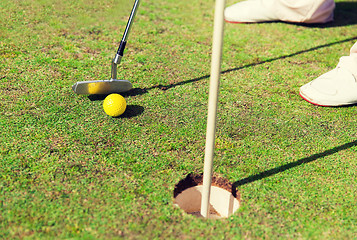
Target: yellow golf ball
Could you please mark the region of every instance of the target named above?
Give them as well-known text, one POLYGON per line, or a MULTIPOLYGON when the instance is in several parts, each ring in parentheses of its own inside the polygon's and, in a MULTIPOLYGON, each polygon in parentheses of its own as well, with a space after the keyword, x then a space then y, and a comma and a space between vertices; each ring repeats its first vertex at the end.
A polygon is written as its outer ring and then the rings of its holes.
POLYGON ((103 108, 106 114, 113 117, 117 117, 121 115, 125 112, 126 106, 126 102, 125 98, 118 94, 109 94, 104 100, 103 104, 103 108))

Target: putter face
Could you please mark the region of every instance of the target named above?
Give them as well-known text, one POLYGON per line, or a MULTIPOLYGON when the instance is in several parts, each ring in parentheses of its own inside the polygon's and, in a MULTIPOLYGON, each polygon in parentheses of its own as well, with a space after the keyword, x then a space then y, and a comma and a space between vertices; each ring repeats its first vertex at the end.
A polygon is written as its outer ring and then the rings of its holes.
POLYGON ((129 91, 131 88, 132 90, 132 85, 129 81, 125 80, 122 80, 113 79, 109 80, 105 80, 85 81, 75 83, 72 87, 73 91, 77 94, 87 94, 91 95, 96 94, 104 94, 117 93, 129 91))

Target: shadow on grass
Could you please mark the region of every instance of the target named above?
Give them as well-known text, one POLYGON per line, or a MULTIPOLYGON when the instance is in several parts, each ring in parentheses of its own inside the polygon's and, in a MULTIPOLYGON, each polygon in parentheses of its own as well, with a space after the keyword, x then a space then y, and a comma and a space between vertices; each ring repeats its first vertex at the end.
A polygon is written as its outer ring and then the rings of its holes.
POLYGON ((292 168, 315 161, 319 159, 336 153, 340 151, 348 149, 352 147, 357 146, 357 140, 350 142, 336 147, 325 151, 320 153, 315 154, 311 156, 280 166, 272 169, 267 170, 258 174, 254 175, 248 177, 237 181, 233 183, 232 190, 236 190, 238 188, 237 187, 250 183, 272 176, 276 174, 281 173, 292 168))
POLYGON ((99 95, 90 95, 87 97, 91 100, 89 101, 101 101, 105 99, 108 95, 102 94, 104 95, 100 94, 97 94, 99 95))
MULTIPOLYGON (((234 68, 222 71, 221 74, 229 73, 235 71, 267 63, 275 61, 282 59, 293 57, 297 55, 298 55, 324 48, 343 43, 352 41, 357 40, 357 36, 355 36, 338 41, 321 45, 308 49, 299 51, 286 55, 281 56, 263 61, 261 61, 241 66, 241 67, 234 68)), ((207 79, 211 76, 209 74, 207 75, 196 78, 168 85, 157 85, 147 88, 135 88, 125 93, 123 93, 123 96, 135 96, 142 95, 153 89, 160 89, 164 91, 175 87, 191 83, 197 82, 202 80, 207 79)), ((337 58, 336 63, 336 65, 338 60, 337 58)))
POLYGON ((127 107, 125 111, 121 116, 117 117, 118 118, 130 118, 140 115, 144 112, 144 107, 137 105, 127 105, 127 107))

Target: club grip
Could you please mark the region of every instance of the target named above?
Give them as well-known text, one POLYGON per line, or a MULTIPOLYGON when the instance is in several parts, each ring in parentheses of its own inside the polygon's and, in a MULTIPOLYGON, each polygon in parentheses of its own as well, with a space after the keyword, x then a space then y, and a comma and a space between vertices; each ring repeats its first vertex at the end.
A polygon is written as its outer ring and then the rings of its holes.
POLYGON ((117 52, 118 55, 123 56, 125 47, 126 45, 126 41, 121 41, 117 52))

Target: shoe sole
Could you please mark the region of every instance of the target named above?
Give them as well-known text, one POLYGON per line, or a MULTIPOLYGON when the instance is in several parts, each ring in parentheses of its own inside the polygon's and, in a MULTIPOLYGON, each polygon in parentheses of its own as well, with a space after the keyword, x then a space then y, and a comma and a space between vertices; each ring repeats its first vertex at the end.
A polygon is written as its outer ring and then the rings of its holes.
POLYGON ((251 24, 251 22, 239 22, 231 21, 224 19, 225 22, 235 24, 251 24))
POLYGON ((279 20, 274 20, 266 21, 250 22, 240 22, 232 21, 224 19, 225 22, 235 24, 256 24, 263 23, 267 23, 282 22, 279 20))
POLYGON ((346 103, 331 105, 333 104, 328 105, 324 104, 321 104, 313 102, 306 97, 302 95, 301 91, 299 94, 301 98, 302 98, 306 101, 314 105, 324 107, 340 107, 347 106, 356 105, 353 103, 346 103))
POLYGON ((309 103, 317 106, 326 107, 330 107, 327 105, 323 105, 315 103, 311 101, 302 95, 301 91, 299 94, 301 98, 302 98, 309 103))

